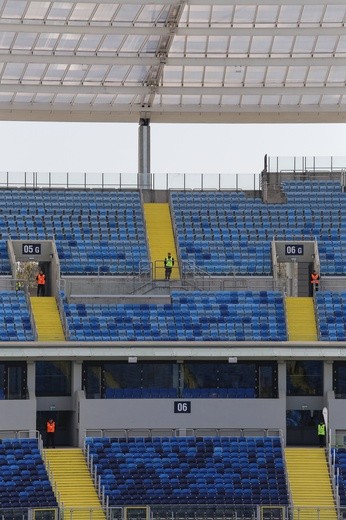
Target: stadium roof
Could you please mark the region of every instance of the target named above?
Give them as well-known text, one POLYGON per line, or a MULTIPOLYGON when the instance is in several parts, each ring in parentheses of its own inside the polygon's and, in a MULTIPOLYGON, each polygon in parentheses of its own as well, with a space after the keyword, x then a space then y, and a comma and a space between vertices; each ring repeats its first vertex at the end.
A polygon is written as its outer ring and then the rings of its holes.
POLYGON ((31 1, 19 0, 0 0, 0 120, 98 121, 137 122, 142 118, 158 122, 344 122, 346 118, 346 0, 237 0, 192 0, 184 1, 152 0, 147 3, 136 0, 31 1))

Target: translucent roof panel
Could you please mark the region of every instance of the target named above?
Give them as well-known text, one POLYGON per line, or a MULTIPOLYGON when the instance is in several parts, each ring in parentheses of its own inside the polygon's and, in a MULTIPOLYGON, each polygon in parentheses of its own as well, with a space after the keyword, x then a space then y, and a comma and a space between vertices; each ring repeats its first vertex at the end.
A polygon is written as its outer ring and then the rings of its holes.
POLYGON ((185 0, 157 0, 145 3, 132 0, 70 0, 58 1, 0 0, 0 119, 28 120, 137 121, 142 118, 164 122, 294 122, 342 122, 346 120, 346 38, 345 34, 346 0, 270 0, 266 2, 251 0, 185 0))

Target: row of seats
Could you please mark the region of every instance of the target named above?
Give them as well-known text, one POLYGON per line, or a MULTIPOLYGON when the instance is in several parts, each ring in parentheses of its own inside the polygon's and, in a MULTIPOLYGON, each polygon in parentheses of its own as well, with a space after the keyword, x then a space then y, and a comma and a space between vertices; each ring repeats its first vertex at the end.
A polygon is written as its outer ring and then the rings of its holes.
POLYGON ((62 273, 72 275, 93 275, 97 274, 136 275, 143 269, 142 263, 146 262, 146 270, 149 270, 149 259, 140 196, 139 192, 125 192, 119 191, 105 192, 72 190, 66 194, 66 190, 49 191, 37 190, 0 190, 0 227, 1 231, 0 242, 0 256, 5 261, 0 266, 1 273, 6 274, 10 273, 6 244, 7 238, 28 240, 39 239, 55 240, 62 273))
POLYGON ((86 445, 95 464, 111 506, 119 506, 127 504, 168 504, 178 501, 185 504, 198 504, 271 505, 288 505, 288 497, 283 455, 279 438, 246 438, 181 437, 175 438, 99 439, 86 438, 86 445))
POLYGON ((332 454, 331 452, 332 457, 335 462, 334 469, 335 467, 335 481, 337 488, 340 501, 340 507, 346 507, 346 448, 332 448, 332 454))
POLYGON ((179 397, 184 398, 256 398, 255 388, 184 388, 179 396, 177 388, 107 388, 105 391, 105 399, 146 398, 175 398, 179 397))
POLYGON ((171 304, 116 304, 112 305, 92 304, 75 304, 64 301, 64 310, 68 326, 69 339, 73 341, 102 340, 118 341, 135 340, 152 341, 175 341, 180 340, 203 341, 240 341, 253 340, 286 341, 287 336, 284 313, 283 296, 277 292, 240 292, 219 293, 209 292, 197 293, 173 292, 171 304))
POLYGON ((338 250, 340 242, 346 244, 346 232, 345 221, 342 217, 346 210, 346 194, 341 191, 340 183, 329 181, 308 181, 300 182, 290 181, 283 184, 282 188, 287 197, 287 204, 265 204, 258 198, 251 198, 239 193, 225 192, 221 194, 209 192, 205 193, 195 193, 177 192, 170 195, 182 263, 186 263, 185 270, 201 269, 211 274, 264 275, 271 275, 270 243, 272 239, 318 240, 320 250, 321 271, 325 274, 342 274, 346 272, 346 251, 338 250), (299 192, 305 203, 294 198, 299 192), (319 210, 316 210, 316 199, 320 199, 319 210), (324 198, 320 200, 321 193, 324 198))
MULTIPOLYGON (((346 210, 346 196, 339 183, 331 181, 288 181, 281 186, 288 200, 286 204, 265 204, 259 197, 247 197, 245 192, 172 192, 171 197, 172 212, 178 240, 179 252, 185 270, 201 269, 215 275, 271 275, 270 243, 274 236, 278 239, 317 239, 320 246, 321 271, 325 274, 336 275, 346 273, 346 250, 339 249, 341 243, 346 243, 346 231, 344 215, 346 210), (316 200, 319 200, 319 211, 316 210, 316 200)), ((145 269, 149 271, 149 260, 139 192, 129 191, 27 190, 0 190, 0 273, 7 275, 10 271, 6 248, 6 239, 55 239, 61 262, 62 274, 129 274, 134 275, 142 270, 141 261, 145 262, 145 269), (129 252, 119 258, 123 245, 129 245, 129 252), (93 249, 88 251, 86 241, 92 241, 93 249)))
POLYGON ((346 341, 346 292, 337 293, 331 292, 324 292, 318 291, 315 298, 317 314, 319 335, 320 340, 329 341, 346 341))
POLYGON ((24 439, 20 440, 8 439, 4 439, 0 445, 0 509, 25 508, 38 508, 57 507, 57 503, 38 447, 38 443, 36 439, 24 439))
POLYGON ((0 293, 0 341, 34 341, 34 334, 32 328, 29 311, 24 293, 21 291, 4 291, 0 293))

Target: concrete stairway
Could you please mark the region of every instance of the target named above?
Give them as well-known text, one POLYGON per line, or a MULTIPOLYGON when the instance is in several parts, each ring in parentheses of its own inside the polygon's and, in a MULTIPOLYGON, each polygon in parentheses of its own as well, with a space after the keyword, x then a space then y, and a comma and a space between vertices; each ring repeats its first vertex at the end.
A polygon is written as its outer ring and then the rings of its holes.
POLYGON ((165 279, 164 270, 164 259, 170 251, 175 261, 171 277, 172 280, 180 280, 179 264, 176 251, 175 242, 170 211, 168 203, 144 203, 144 211, 150 256, 153 266, 153 278, 156 280, 165 279))
POLYGON ((44 449, 44 458, 58 495, 57 498, 60 506, 64 507, 64 516, 76 520, 105 520, 105 516, 88 469, 86 463, 83 453, 81 449, 44 449))
POLYGON ((31 297, 30 301, 38 335, 38 341, 45 341, 49 342, 60 341, 65 341, 65 339, 58 308, 54 297, 31 297))
POLYGON ((286 312, 288 331, 288 335, 289 341, 317 341, 318 337, 316 323, 313 301, 313 298, 307 297, 286 297, 285 303, 286 307, 286 312))
POLYGON ((329 474, 327 461, 324 449, 318 448, 294 448, 288 447, 285 451, 286 462, 294 510, 293 520, 337 520, 334 498, 329 474))

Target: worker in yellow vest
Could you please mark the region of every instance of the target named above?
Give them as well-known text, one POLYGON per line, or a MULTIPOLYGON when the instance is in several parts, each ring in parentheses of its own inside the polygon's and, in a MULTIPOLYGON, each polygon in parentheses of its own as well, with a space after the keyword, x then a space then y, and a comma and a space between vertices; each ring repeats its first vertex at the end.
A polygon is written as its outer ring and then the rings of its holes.
POLYGON ((165 280, 170 280, 171 275, 173 266, 174 266, 174 259, 171 255, 170 251, 167 256, 164 260, 165 272, 165 280))
POLYGON ((326 428, 325 424, 322 419, 318 422, 317 430, 319 441, 319 445, 320 447, 324 447, 325 446, 326 428))

